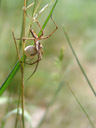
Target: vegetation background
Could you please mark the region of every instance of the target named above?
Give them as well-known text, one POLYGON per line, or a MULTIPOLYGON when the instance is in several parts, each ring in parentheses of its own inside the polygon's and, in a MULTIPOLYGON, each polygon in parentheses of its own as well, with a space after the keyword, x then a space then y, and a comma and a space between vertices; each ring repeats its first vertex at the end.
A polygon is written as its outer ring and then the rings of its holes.
MULTIPOLYGON (((68 45, 62 29, 62 25, 64 25, 67 31, 73 46, 84 69, 95 90, 96 80, 96 20, 96 0, 59 0, 54 11, 52 16, 59 28, 49 39, 40 41, 43 45, 44 52, 42 61, 40 63, 36 73, 34 75, 27 83, 25 87, 25 108, 29 112, 33 122, 33 126, 35 121, 37 124, 39 119, 34 119, 33 115, 38 113, 39 117, 42 118, 42 114, 46 109, 48 105, 53 98, 57 88, 60 84, 61 80, 63 79, 68 82, 71 87, 81 103, 85 109, 88 113, 95 127, 96 125, 96 99, 93 94, 81 72, 68 45), (62 55, 64 51, 64 56, 62 55)), ((2 83, 16 62, 16 56, 17 56, 15 47, 12 36, 12 27, 14 28, 16 37, 20 37, 21 27, 22 26, 23 0, 15 0, 17 1, 9 0, 2 0, 0 6, 0 83, 2 83)), ((68 88, 65 84, 60 91, 54 102, 50 107, 42 124, 42 128, 59 128, 57 127, 64 128, 89 128, 90 124, 88 120, 84 114, 68 88)), ((10 85, 6 91, 0 99, 0 122, 2 125, 2 120, 7 113, 15 108, 16 108, 17 104, 16 99, 18 99, 18 92, 20 81, 20 70, 14 78, 10 85), (8 102, 10 98, 7 98, 10 96, 12 101, 8 102)), ((38 20, 42 26, 52 7, 51 5, 38 16, 38 20)), ((44 31, 47 36, 55 27, 51 20, 50 20, 47 25, 44 31)), ((11 115, 7 120, 5 128, 9 128, 11 125, 14 126, 15 115, 11 115)), ((26 65, 25 68, 25 79, 31 74, 34 69, 34 66, 30 66, 26 65)), ((51 0, 42 0, 38 11, 47 4, 51 2, 51 0)), ((26 25, 28 25, 30 20, 27 17, 26 25)), ((36 26, 35 30, 38 34, 38 29, 36 26)), ((32 3, 32 0, 29 0, 29 4, 32 3)), ((29 14, 31 14, 31 9, 29 9, 29 14)))

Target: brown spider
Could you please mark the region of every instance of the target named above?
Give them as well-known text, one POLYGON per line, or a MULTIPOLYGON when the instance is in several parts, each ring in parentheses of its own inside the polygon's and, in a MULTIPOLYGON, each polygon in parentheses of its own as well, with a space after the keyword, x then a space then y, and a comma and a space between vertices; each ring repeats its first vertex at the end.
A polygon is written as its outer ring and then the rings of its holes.
MULTIPOLYGON (((31 65, 32 65, 36 63, 36 66, 33 72, 29 78, 28 79, 36 72, 38 65, 39 62, 42 58, 43 52, 43 48, 41 42, 40 44, 40 40, 46 39, 50 37, 58 28, 58 27, 52 18, 51 16, 51 18, 56 27, 48 36, 44 37, 42 37, 44 34, 44 32, 41 26, 37 20, 34 20, 38 25, 41 31, 41 34, 38 36, 32 28, 30 28, 30 33, 31 33, 33 37, 31 38, 27 38, 27 37, 20 39, 22 38, 18 38, 16 39, 14 35, 14 31, 13 34, 13 38, 16 44, 16 40, 26 40, 24 41, 29 40, 34 40, 34 46, 32 45, 26 46, 24 50, 26 56, 31 59, 35 56, 37 55, 37 57, 38 57, 36 61, 31 63, 29 62, 25 62, 27 61, 21 63, 25 63, 31 65)), ((26 9, 23 10, 26 11, 26 9)))

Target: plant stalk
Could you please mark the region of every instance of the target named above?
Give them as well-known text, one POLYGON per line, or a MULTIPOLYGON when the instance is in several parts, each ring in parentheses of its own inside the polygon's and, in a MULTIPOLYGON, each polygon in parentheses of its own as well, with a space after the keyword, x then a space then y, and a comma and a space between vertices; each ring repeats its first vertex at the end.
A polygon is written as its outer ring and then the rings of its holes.
POLYGON ((95 97, 96 97, 96 92, 91 83, 89 79, 82 66, 75 52, 75 50, 74 50, 68 35, 64 28, 64 27, 63 25, 63 30, 68 43, 75 58, 77 62, 77 64, 78 64, 81 71, 87 82, 95 97))
POLYGON ((93 127, 91 128, 95 128, 93 123, 90 118, 88 114, 78 99, 74 92, 70 86, 68 82, 66 82, 66 84, 70 90, 75 99, 84 113, 89 121, 91 126, 93 127))
MULTIPOLYGON (((22 122, 23 128, 25 128, 24 119, 24 64, 22 64, 21 67, 21 97, 22 101, 21 99, 22 109, 22 122)), ((26 8, 26 0, 24 0, 24 17, 23 22, 24 24, 23 29, 24 27, 23 34, 23 38, 25 38, 25 34, 26 20, 26 10, 25 12, 26 8)), ((25 40, 23 40, 23 63, 24 61, 24 52, 25 44, 25 40)))
POLYGON ((23 128, 24 128, 24 87, 23 76, 24 78, 23 73, 23 64, 21 63, 19 51, 17 45, 14 33, 13 29, 12 31, 13 37, 16 48, 18 59, 20 64, 21 72, 21 92, 22 102, 21 100, 22 104, 22 120, 23 128))

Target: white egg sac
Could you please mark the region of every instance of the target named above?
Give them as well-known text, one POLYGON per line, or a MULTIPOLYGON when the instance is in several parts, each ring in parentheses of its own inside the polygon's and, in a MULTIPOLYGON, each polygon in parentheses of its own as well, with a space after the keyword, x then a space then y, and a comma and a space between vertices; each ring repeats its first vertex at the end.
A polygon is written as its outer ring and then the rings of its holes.
POLYGON ((30 46, 26 46, 24 50, 27 57, 32 58, 33 58, 33 56, 37 54, 37 52, 34 46, 32 45, 28 45, 30 46))

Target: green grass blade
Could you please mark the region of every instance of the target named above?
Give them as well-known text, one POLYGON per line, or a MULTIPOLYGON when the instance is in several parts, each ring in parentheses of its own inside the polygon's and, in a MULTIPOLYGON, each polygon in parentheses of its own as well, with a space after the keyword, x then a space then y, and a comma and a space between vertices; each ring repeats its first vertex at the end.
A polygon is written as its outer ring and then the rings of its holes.
POLYGON ((70 47, 75 58, 80 68, 80 69, 86 80, 94 95, 96 96, 96 93, 93 87, 86 74, 81 64, 80 63, 80 62, 72 46, 72 44, 63 26, 63 30, 68 43, 70 47))
POLYGON ((32 18, 34 16, 36 5, 37 4, 36 0, 34 2, 34 4, 32 14, 32 18))
POLYGON ((42 1, 43 0, 39 0, 37 1, 35 0, 34 9, 33 7, 32 16, 33 18, 36 14, 36 12, 37 12, 40 5, 42 1))
MULTIPOLYGON (((34 0, 33 10, 32 12, 32 16, 33 18, 36 12, 36 10, 37 0, 34 0)), ((31 29, 33 22, 33 20, 31 20, 30 27, 31 29)))
POLYGON ((0 9, 1 7, 1 0, 0 1, 0 9))
MULTIPOLYGON (((42 27, 43 31, 46 26, 54 10, 57 4, 58 0, 56 0, 50 12, 43 25, 42 27)), ((40 31, 38 35, 39 36, 40 35, 42 31, 40 31)))
POLYGON ((67 82, 66 84, 70 90, 75 99, 84 113, 89 121, 91 126, 93 127, 91 128, 95 128, 92 121, 91 120, 88 114, 85 110, 83 106, 81 104, 77 97, 74 93, 74 92, 71 88, 67 82))
POLYGON ((2 84, 0 88, 0 96, 1 96, 8 86, 17 72, 20 66, 19 60, 8 75, 4 82, 2 84))
MULTIPOLYGON (((19 60, 8 75, 7 77, 2 84, 0 88, 0 97, 2 95, 8 86, 11 82, 17 72, 20 67, 20 65, 19 60)), ((21 58, 21 62, 23 59, 24 58, 21 58)))

